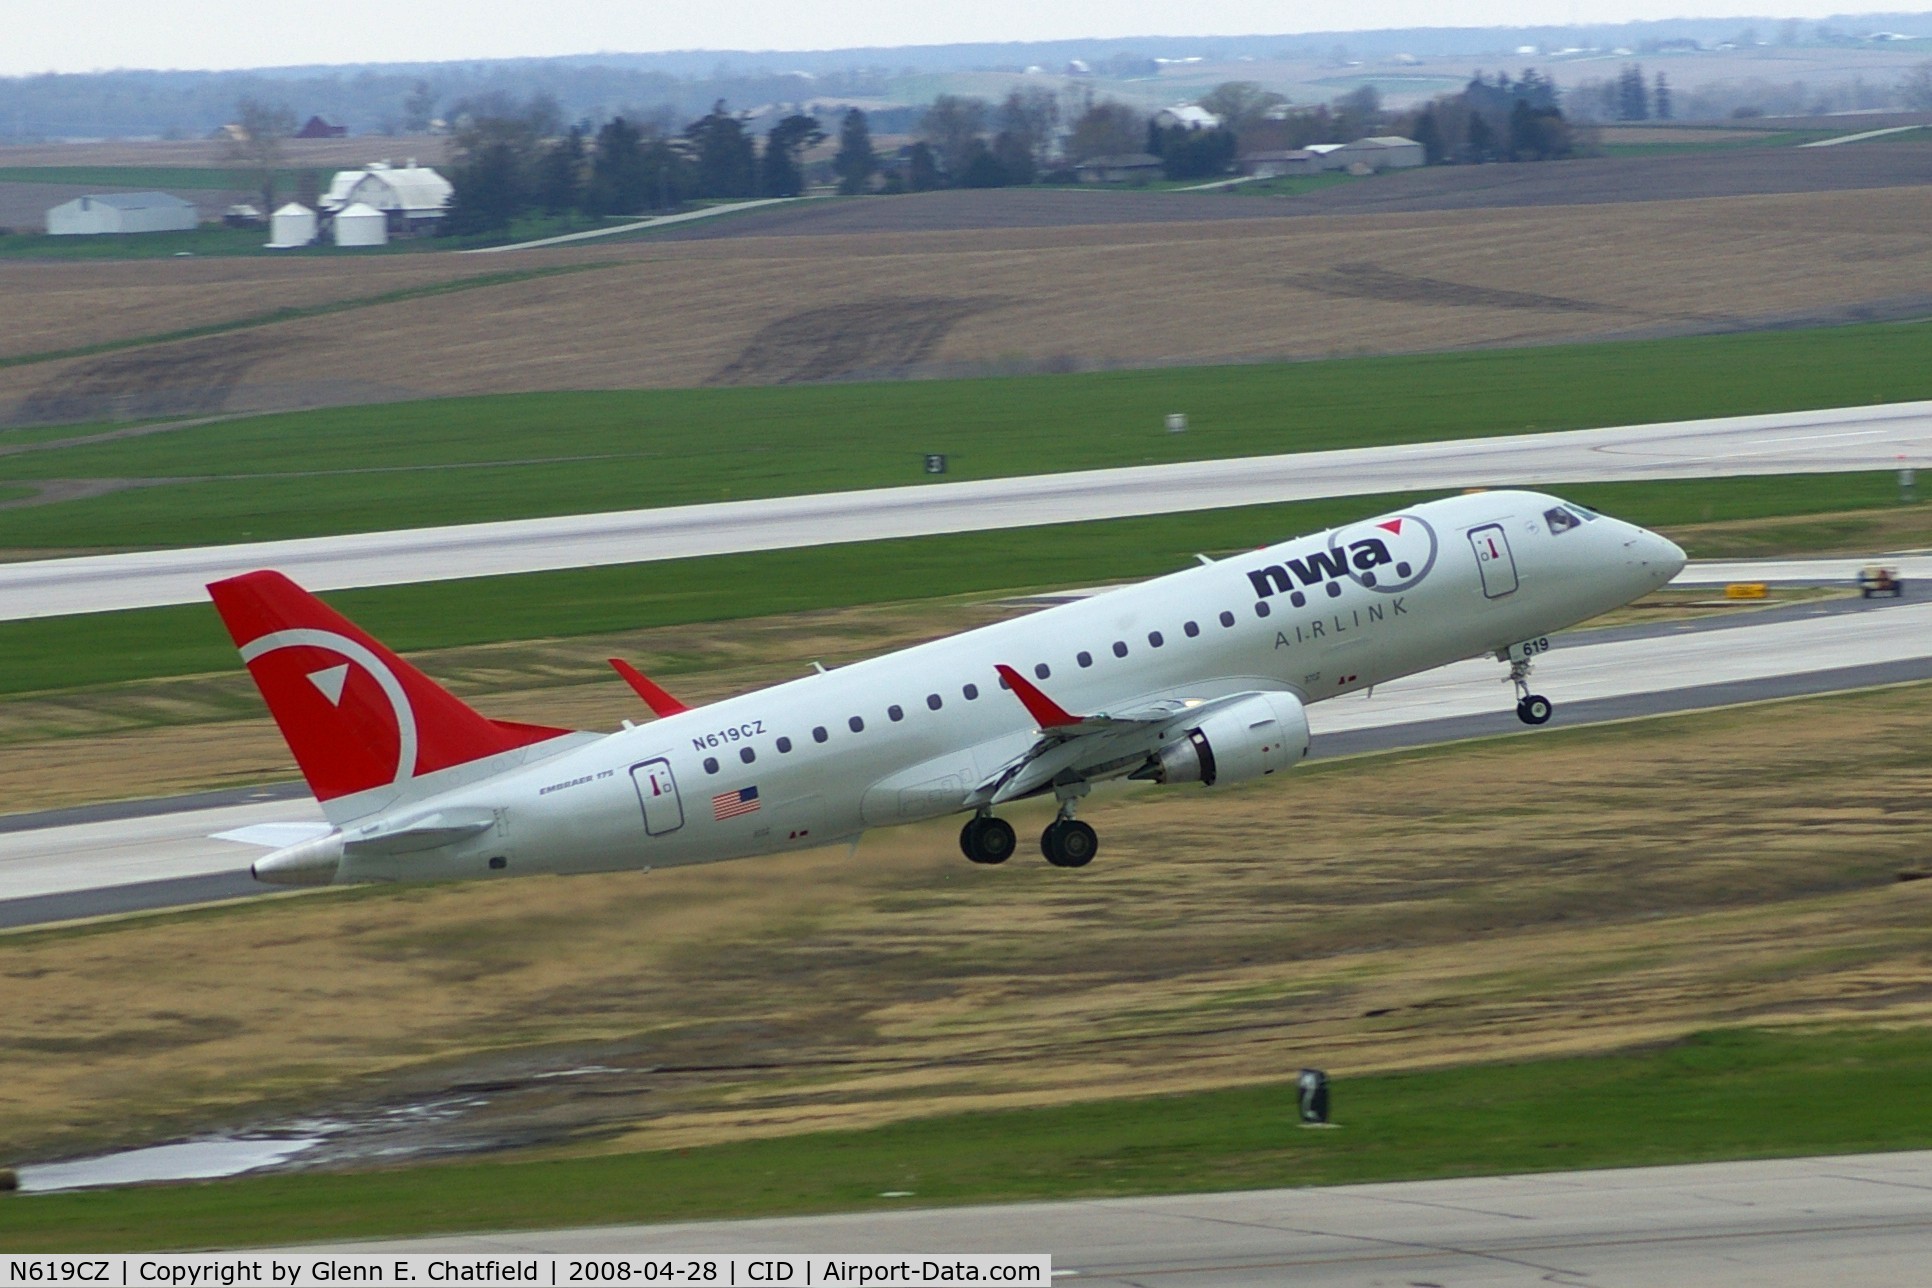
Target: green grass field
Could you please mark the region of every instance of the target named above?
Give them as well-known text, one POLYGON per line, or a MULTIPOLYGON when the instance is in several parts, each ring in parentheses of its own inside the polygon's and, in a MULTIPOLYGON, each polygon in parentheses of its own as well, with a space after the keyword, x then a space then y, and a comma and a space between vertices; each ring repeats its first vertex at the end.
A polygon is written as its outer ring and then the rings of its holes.
MULTIPOLYGON (((1267 544, 1423 499, 1426 494, 1399 494, 1094 522, 332 592, 329 601, 393 647, 404 651, 500 641, 561 637, 883 602, 1082 585, 1152 576, 1186 567, 1196 552, 1231 552, 1267 544)), ((234 652, 211 607, 193 605, 0 623, 0 694, 75 688, 140 679, 231 670, 234 652)), ((1615 515, 1654 526, 1889 507, 1897 500, 1889 473, 1574 486, 1564 493, 1615 515)), ((1801 551, 1809 533, 1801 528, 1785 538, 1801 551)))
POLYGON ((0 511, 0 547, 121 548, 254 540, 921 483, 923 454, 943 451, 960 479, 1932 398, 1931 322, 1644 342, 1468 352, 1311 363, 1152 370, 997 379, 721 389, 555 393, 421 402, 249 418, 147 437, 0 458, 0 486, 56 478, 164 478, 185 480, 81 501, 0 511), (1187 412, 1189 432, 1166 434, 1165 414, 1187 412))
POLYGON ((692 1149, 573 1159, 443 1165, 339 1175, 306 1175, 68 1194, 0 1196, 0 1250, 15 1252, 207 1247, 591 1224, 1348 1183, 1914 1148, 1932 1145, 1932 1031, 1849 1030, 1814 1032, 1727 1031, 1608 1056, 1341 1079, 1334 1085, 1334 1131, 1301 1130, 1292 1083, 1193 1094, 919 1120, 863 1131, 820 1133, 692 1149))

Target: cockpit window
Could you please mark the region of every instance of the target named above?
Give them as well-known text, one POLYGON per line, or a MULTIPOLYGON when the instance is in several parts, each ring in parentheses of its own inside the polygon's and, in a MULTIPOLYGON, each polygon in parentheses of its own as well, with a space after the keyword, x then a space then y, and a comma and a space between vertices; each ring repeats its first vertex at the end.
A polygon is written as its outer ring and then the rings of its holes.
POLYGON ((1586 522, 1593 522, 1599 517, 1598 513, 1588 508, 1572 503, 1568 503, 1565 508, 1586 522))
POLYGON ((1582 519, 1565 507, 1560 506, 1546 510, 1543 517, 1551 535, 1558 535, 1581 525, 1582 519))

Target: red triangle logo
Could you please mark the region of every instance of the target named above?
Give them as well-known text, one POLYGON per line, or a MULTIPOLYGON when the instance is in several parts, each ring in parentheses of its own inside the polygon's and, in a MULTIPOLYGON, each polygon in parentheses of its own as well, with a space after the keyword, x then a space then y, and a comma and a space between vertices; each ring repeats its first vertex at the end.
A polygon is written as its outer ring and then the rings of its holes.
POLYGON ((1375 525, 1394 534, 1399 535, 1402 527, 1402 519, 1399 518, 1381 522, 1375 525))

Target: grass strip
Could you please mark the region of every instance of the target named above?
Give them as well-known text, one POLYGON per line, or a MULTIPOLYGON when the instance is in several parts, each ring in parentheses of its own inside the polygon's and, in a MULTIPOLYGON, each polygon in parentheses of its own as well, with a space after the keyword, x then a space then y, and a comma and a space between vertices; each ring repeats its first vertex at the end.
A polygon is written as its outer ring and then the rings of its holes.
POLYGON ((922 483, 925 453, 947 453, 956 480, 1849 405, 1932 398, 1932 322, 1642 342, 1335 361, 991 379, 725 389, 582 392, 445 400, 233 419, 174 432, 0 457, 0 480, 158 478, 179 481, 0 513, 0 547, 78 549, 232 542, 922 483), (1189 432, 1165 433, 1166 414, 1187 412, 1189 432))
POLYGON ((1335 1184, 1901 1149, 1932 1145, 1932 1119, 1920 1109, 1932 1094, 1932 1031, 1850 1029, 1813 1032, 1732 1030, 1618 1054, 1339 1079, 1334 1088, 1335 1131, 1300 1130, 1293 1083, 1015 1111, 948 1115, 860 1131, 818 1133, 682 1150, 572 1159, 426 1166, 357 1174, 307 1175, 0 1199, 0 1249, 10 1252, 212 1247, 486 1230, 904 1207, 881 1194, 900 1190, 921 1206, 1335 1184))
MULTIPOLYGON (((391 646, 404 651, 506 641, 562 637, 975 593, 1074 586, 1157 575, 1187 566, 1195 553, 1245 550, 1423 500, 1430 494, 1391 494, 1158 516, 330 592, 325 598, 391 646)), ((0 623, 0 695, 231 670, 235 664, 232 646, 209 605, 189 605, 0 623)), ((1566 496, 1651 527, 1869 507, 1878 512, 1896 500, 1890 473, 1581 485, 1560 489, 1566 496)), ((1785 534, 1788 550, 1844 521, 1820 521, 1785 534)))
POLYGON ((236 332, 270 325, 371 307, 610 267, 607 263, 577 263, 484 274, 307 306, 286 306, 271 311, 172 331, 132 337, 63 349, 0 358, 0 368, 23 366, 236 332))

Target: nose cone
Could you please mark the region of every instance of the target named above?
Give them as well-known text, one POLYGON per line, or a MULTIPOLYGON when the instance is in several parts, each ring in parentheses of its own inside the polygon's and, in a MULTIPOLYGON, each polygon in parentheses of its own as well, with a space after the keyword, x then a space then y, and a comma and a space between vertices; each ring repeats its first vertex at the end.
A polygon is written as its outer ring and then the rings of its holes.
POLYGON ((1687 565, 1687 556, 1679 546, 1659 534, 1640 528, 1633 528, 1632 535, 1625 543, 1628 561, 1632 567, 1638 569, 1654 588, 1661 587, 1671 581, 1687 565))

